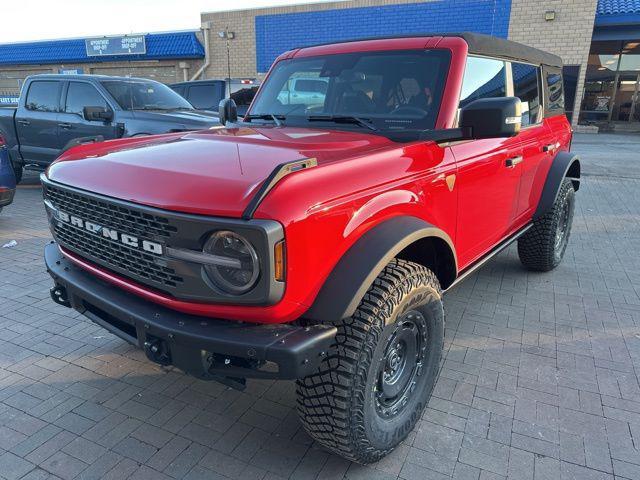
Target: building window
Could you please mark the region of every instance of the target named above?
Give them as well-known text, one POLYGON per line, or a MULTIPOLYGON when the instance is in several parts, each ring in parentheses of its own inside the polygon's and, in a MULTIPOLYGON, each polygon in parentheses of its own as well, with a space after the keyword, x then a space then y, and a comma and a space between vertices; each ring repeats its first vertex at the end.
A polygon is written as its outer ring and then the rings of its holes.
POLYGON ((640 121, 640 106, 638 90, 640 82, 640 40, 626 40, 624 41, 594 41, 591 46, 585 79, 585 87, 579 119, 580 123, 623 122, 640 121))

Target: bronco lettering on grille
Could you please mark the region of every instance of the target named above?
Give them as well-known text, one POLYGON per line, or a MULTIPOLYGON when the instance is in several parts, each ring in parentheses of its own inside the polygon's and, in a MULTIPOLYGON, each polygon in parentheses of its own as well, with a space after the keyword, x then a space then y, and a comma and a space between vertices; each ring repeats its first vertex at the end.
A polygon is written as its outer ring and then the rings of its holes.
POLYGON ((111 240, 116 241, 133 248, 141 249, 147 252, 157 255, 163 255, 164 251, 162 244, 138 238, 138 237, 114 230, 83 219, 60 210, 55 210, 55 217, 62 222, 72 225, 87 231, 93 234, 98 235, 111 240))

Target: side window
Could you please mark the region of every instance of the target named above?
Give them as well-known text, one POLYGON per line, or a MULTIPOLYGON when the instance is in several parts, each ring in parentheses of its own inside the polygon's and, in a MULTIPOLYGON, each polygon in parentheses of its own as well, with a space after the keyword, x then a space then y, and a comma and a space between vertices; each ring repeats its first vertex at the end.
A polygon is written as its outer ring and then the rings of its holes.
POLYGON ((506 69, 504 61, 486 58, 468 56, 467 61, 460 98, 460 107, 463 107, 475 100, 483 98, 487 98, 502 97, 506 96, 506 69))
POLYGON ((184 97, 186 87, 182 85, 178 85, 180 86, 170 86, 170 88, 180 95, 184 97))
POLYGON ((197 109, 204 109, 216 107, 221 99, 216 94, 216 88, 211 85, 193 85, 189 88, 188 101, 197 109))
POLYGON ((557 71, 546 71, 545 74, 546 88, 547 104, 546 108, 550 111, 554 111, 558 113, 564 113, 564 101, 563 80, 562 75, 559 70, 557 71))
POLYGON ((25 106, 28 110, 46 112, 58 112, 59 108, 59 102, 60 82, 52 81, 35 81, 30 84, 26 100, 25 106))
POLYGON ((522 103, 522 127, 537 123, 539 119, 540 106, 539 67, 531 65, 513 62, 512 65, 512 71, 514 87, 514 96, 519 97, 522 103))
POLYGON ((70 82, 67 94, 65 108, 65 113, 72 113, 82 115, 84 106, 109 108, 102 95, 98 92, 94 86, 88 83, 78 82, 70 82))

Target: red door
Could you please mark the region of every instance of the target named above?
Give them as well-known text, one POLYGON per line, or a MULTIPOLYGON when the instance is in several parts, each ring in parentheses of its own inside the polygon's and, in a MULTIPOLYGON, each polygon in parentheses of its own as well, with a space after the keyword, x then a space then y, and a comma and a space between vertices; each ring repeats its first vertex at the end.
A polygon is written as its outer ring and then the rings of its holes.
POLYGON ((487 139, 461 143, 451 147, 458 169, 455 188, 458 188, 458 216, 456 242, 456 247, 460 270, 468 266, 499 243, 512 229, 517 210, 521 168, 523 158, 521 148, 511 139, 487 139))

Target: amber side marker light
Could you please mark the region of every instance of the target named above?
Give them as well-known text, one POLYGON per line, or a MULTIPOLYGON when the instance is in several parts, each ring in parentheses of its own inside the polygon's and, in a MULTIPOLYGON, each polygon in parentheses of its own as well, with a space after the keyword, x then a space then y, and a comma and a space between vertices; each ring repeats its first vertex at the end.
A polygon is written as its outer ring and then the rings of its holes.
POLYGON ((286 252, 284 239, 274 245, 274 276, 276 281, 285 282, 285 273, 286 269, 285 256, 286 252))

